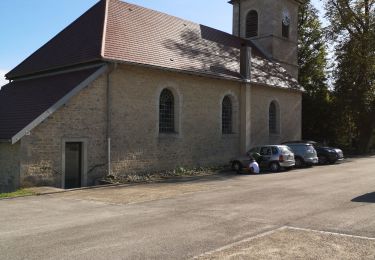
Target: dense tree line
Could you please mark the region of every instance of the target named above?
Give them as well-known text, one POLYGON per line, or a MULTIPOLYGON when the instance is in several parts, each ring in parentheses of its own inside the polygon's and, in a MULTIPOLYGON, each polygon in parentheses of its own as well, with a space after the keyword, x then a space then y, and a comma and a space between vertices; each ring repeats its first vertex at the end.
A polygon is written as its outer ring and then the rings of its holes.
POLYGON ((375 0, 325 0, 326 17, 330 23, 328 27, 323 29, 322 25, 317 15, 317 11, 308 0, 300 7, 299 24, 299 62, 300 70, 299 81, 306 91, 303 96, 303 138, 312 139, 333 143, 356 151, 360 153, 368 152, 374 145, 375 125, 375 0), (326 42, 330 43, 335 52, 332 73, 328 73, 327 60, 327 49, 326 42), (330 78, 330 87, 326 81, 330 78))

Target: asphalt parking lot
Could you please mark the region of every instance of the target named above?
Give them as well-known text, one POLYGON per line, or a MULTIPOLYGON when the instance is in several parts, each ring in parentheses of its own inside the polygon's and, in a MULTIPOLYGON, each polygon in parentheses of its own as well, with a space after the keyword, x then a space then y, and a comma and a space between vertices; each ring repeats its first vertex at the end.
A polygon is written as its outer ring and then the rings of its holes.
POLYGON ((109 187, 6 200, 0 200, 0 259, 218 259, 375 259, 375 157, 348 159, 345 163, 296 170, 274 174, 248 175, 237 175, 233 173, 154 184, 109 187))

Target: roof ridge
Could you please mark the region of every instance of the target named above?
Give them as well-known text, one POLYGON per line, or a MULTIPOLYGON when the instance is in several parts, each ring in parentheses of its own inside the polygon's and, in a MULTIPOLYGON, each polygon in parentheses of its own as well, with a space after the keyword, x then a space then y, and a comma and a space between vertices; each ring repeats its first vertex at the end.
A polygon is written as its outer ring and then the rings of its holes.
POLYGON ((105 1, 105 10, 103 26, 102 39, 101 45, 101 49, 100 54, 103 59, 104 57, 106 41, 107 27, 108 14, 109 4, 110 0, 102 0, 100 1, 105 1))

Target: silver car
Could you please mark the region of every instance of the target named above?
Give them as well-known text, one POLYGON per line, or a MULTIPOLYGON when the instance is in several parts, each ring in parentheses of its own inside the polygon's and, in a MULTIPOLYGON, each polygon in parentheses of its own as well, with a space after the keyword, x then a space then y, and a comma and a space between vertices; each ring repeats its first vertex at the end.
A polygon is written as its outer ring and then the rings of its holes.
POLYGON ((311 166, 318 163, 318 158, 317 153, 313 146, 313 145, 306 143, 287 143, 286 145, 292 150, 295 156, 295 166, 298 167, 307 166, 311 166))
POLYGON ((268 169, 273 172, 277 172, 283 169, 291 169, 295 164, 294 154, 293 153, 288 146, 284 145, 266 145, 255 147, 249 150, 246 156, 235 158, 230 161, 233 170, 237 172, 241 172, 242 171, 247 170, 250 162, 250 155, 260 155, 259 158, 256 158, 257 162, 258 162, 261 169, 268 169))

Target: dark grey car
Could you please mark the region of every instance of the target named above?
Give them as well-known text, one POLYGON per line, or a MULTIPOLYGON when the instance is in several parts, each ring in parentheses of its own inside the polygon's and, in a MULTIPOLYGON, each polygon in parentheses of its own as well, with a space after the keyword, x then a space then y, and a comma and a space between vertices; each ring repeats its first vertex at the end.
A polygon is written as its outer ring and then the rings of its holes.
POLYGON ((306 143, 288 143, 287 145, 293 152, 295 156, 295 166, 298 167, 306 166, 310 166, 314 165, 318 163, 318 158, 317 153, 313 146, 313 145, 306 143))

